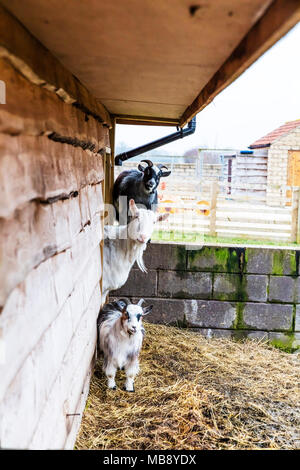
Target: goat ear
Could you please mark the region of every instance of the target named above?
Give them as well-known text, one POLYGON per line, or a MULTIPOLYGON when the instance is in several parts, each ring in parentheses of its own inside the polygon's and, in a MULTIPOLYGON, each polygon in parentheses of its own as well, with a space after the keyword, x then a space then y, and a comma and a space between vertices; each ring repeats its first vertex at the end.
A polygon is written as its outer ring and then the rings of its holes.
POLYGON ((138 212, 138 209, 135 203, 134 199, 130 199, 129 204, 129 209, 130 213, 133 217, 137 216, 138 212))
POLYGON ((119 307, 119 309, 122 313, 122 311, 125 305, 125 309, 130 303, 129 299, 125 298, 122 298, 118 300, 117 303, 119 307))
POLYGON ((168 218, 170 213, 161 213, 163 214, 159 214, 156 219, 156 222, 159 222, 167 219, 168 218))
POLYGON ((153 307, 153 305, 149 305, 151 306, 148 306, 144 308, 143 309, 143 316, 144 316, 148 314, 152 311, 153 307))
POLYGON ((142 297, 142 299, 140 299, 137 305, 140 306, 144 303, 142 302, 146 302, 145 301, 142 297))
POLYGON ((167 171, 162 171, 161 173, 161 177, 166 177, 170 175, 171 174, 171 170, 167 171))
POLYGON ((122 318, 126 319, 128 318, 127 309, 127 305, 125 305, 122 309, 122 318))

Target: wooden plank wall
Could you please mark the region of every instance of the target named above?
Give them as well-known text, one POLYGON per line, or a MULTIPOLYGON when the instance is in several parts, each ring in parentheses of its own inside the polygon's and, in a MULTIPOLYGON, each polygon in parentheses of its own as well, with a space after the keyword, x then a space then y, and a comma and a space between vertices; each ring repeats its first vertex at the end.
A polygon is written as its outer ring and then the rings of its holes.
MULTIPOLYGON (((95 101, 89 109, 89 102, 81 92, 81 106, 76 106, 76 101, 67 99, 63 89, 43 81, 39 83, 33 79, 23 58, 18 59, 14 50, 8 51, 5 37, 5 55, 0 31, 0 62, 1 78, 6 84, 6 104, 0 106, 0 363, 0 448, 59 449, 73 447, 88 389, 96 340, 96 320, 101 300, 101 254, 104 168, 103 161, 109 142, 109 122, 105 113, 99 118, 95 101)), ((45 50, 23 29, 21 39, 38 59, 45 50)), ((72 83, 73 77, 56 64, 66 82, 72 83)), ((18 24, 15 30, 14 41, 18 43, 18 24)))

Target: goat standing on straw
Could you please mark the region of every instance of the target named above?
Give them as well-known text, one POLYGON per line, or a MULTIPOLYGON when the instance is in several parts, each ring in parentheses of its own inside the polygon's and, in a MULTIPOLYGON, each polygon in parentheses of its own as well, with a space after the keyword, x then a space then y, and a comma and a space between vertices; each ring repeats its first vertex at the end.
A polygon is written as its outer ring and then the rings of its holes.
POLYGON ((115 376, 118 369, 125 369, 126 376, 125 391, 134 392, 134 380, 139 370, 139 362, 138 358, 142 345, 145 330, 142 324, 142 317, 151 312, 153 306, 149 306, 144 308, 141 306, 144 301, 142 298, 137 304, 132 304, 126 299, 122 299, 106 304, 101 310, 97 321, 99 348, 104 354, 103 370, 107 377, 109 389, 116 389, 115 376))

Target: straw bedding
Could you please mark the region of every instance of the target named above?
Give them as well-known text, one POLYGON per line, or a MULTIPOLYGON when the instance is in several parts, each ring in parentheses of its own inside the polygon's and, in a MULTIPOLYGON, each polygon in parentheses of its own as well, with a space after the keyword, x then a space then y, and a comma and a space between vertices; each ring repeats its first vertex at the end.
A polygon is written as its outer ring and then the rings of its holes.
POLYGON ((101 359, 97 362, 88 400, 76 445, 76 449, 154 449, 158 450, 167 449, 300 449, 299 354, 286 354, 265 344, 253 341, 236 342, 228 339, 205 339, 201 335, 185 330, 146 323, 146 336, 140 358, 141 371, 135 382, 135 393, 129 393, 122 390, 125 375, 119 371, 116 380, 119 389, 115 391, 107 390, 101 359))

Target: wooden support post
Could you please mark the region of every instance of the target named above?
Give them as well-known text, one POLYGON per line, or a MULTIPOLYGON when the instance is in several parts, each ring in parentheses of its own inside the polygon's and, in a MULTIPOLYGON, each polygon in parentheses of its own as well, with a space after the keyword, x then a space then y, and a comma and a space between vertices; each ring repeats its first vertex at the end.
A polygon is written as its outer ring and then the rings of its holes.
POLYGON ((109 191, 108 202, 111 203, 113 202, 112 197, 112 191, 114 183, 114 168, 115 148, 115 140, 116 122, 116 118, 112 118, 112 126, 109 132, 110 144, 111 151, 110 160, 110 168, 109 183, 108 187, 109 191))
POLYGON ((210 236, 215 236, 217 235, 216 230, 216 219, 217 199, 219 190, 219 186, 218 181, 214 180, 211 185, 211 194, 210 215, 210 228, 209 232, 210 236))
MULTIPOLYGON (((109 132, 110 148, 106 146, 104 157, 103 155, 104 178, 103 193, 104 209, 102 219, 102 228, 104 231, 104 224, 113 224, 112 215, 107 215, 112 213, 110 211, 108 213, 106 205, 113 203, 112 192, 114 181, 114 166, 115 144, 115 131, 116 121, 114 117, 112 120, 112 127, 109 132)), ((104 240, 102 240, 100 248, 101 252, 101 261, 103 267, 103 260, 104 240)), ((102 294, 102 286, 103 280, 101 276, 100 286, 102 294)), ((104 300, 102 297, 102 302, 105 303, 106 299, 104 300)))

